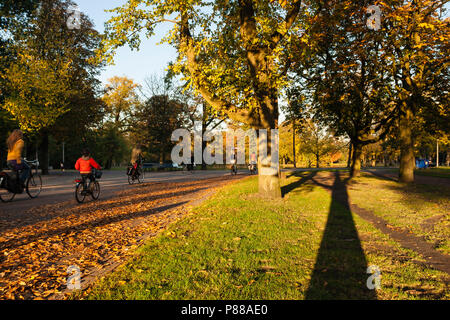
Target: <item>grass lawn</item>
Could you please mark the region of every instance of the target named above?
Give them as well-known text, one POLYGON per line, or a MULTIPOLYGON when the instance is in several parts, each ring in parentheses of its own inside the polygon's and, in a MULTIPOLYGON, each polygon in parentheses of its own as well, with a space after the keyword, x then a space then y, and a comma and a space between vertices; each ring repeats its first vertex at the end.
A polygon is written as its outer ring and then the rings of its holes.
POLYGON ((409 230, 417 235, 425 237, 427 241, 433 243, 435 248, 443 253, 450 254, 450 188, 440 185, 411 184, 411 185, 402 184, 389 180, 381 179, 365 174, 360 178, 355 179, 349 189, 349 193, 353 203, 361 207, 372 211, 394 226, 409 230))
POLYGON ((415 174, 419 175, 430 176, 445 178, 450 178, 450 167, 439 167, 437 168, 419 169, 415 170, 415 174))
MULTIPOLYGON (((258 181, 255 177, 245 179, 221 189, 216 195, 192 210, 192 214, 177 223, 139 249, 133 259, 99 281, 83 295, 73 295, 73 298, 104 299, 366 299, 449 299, 450 295, 443 280, 447 274, 413 262, 424 261, 416 253, 402 248, 367 222, 354 215, 344 206, 333 200, 328 192, 303 178, 309 173, 300 173, 283 180, 284 188, 290 192, 281 200, 269 201, 256 195, 258 181), (367 276, 366 270, 369 265, 377 265, 381 272, 381 289, 369 290, 366 285, 367 276)), ((374 178, 362 177, 358 180, 358 185, 375 183, 374 178)), ((431 206, 438 200, 433 199, 431 206)))

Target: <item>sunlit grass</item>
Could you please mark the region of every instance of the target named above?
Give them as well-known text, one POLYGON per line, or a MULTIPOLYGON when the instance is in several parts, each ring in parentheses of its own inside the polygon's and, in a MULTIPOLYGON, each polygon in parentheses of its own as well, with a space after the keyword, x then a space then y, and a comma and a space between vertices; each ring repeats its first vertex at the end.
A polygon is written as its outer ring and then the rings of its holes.
MULTIPOLYGON (((251 178, 226 187, 209 200, 193 210, 193 214, 173 225, 168 230, 139 249, 135 258, 96 284, 88 294, 88 299, 303 299, 308 288, 328 216, 331 198, 327 191, 308 182, 294 189, 283 200, 269 201, 256 196, 257 178, 251 178)), ((382 288, 376 291, 379 299, 424 299, 449 298, 442 280, 445 274, 413 263, 414 259, 422 259, 416 253, 401 248, 398 244, 379 232, 370 224, 353 215, 357 230, 368 265, 376 264, 382 272, 382 288)), ((350 288, 343 277, 342 288, 333 288, 340 293, 333 298, 345 299, 355 288, 350 288)), ((289 184, 302 178, 291 176, 283 184, 289 184)), ((349 266, 342 266, 333 271, 338 278, 340 270, 349 266)), ((357 290, 369 290, 364 285, 357 290)), ((324 293, 323 298, 332 299, 324 293)), ((332 268, 336 264, 329 262, 332 268)))
POLYGON ((410 231, 419 236, 423 236, 430 242, 434 244, 437 249, 445 253, 450 254, 450 188, 441 185, 409 184, 403 184, 388 180, 366 175, 364 175, 360 178, 355 179, 349 190, 350 195, 352 202, 363 208, 369 209, 393 225, 410 231))

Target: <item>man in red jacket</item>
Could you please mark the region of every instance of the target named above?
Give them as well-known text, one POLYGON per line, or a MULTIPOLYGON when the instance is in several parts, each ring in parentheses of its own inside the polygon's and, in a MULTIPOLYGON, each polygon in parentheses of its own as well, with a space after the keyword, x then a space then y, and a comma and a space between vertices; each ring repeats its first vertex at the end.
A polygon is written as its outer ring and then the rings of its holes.
POLYGON ((82 157, 78 159, 75 165, 75 169, 79 171, 83 180, 83 184, 84 186, 87 178, 89 178, 91 182, 93 179, 92 172, 92 168, 94 168, 98 170, 102 170, 100 166, 94 159, 90 157, 90 153, 88 149, 83 149, 82 153, 82 157))

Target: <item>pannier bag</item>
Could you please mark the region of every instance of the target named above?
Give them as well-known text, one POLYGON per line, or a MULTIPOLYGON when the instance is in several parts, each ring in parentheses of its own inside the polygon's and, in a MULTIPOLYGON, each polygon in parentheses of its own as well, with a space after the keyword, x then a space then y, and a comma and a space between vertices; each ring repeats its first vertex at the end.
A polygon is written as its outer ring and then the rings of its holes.
POLYGON ((7 185, 9 177, 6 173, 2 172, 0 172, 0 188, 6 189, 7 187, 7 185))
POLYGON ((4 188, 13 193, 20 194, 24 191, 23 190, 19 182, 16 177, 12 177, 5 173, 1 173, 0 176, 0 188, 4 188))

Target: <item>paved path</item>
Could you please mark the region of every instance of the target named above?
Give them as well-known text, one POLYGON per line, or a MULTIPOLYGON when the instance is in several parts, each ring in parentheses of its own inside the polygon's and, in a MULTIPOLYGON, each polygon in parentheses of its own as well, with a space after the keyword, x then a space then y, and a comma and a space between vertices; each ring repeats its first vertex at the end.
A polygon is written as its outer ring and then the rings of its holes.
MULTIPOLYGON (((75 181, 79 176, 78 172, 72 171, 67 172, 53 172, 48 176, 43 176, 43 188, 41 193, 37 199, 30 199, 26 193, 16 196, 11 203, 0 203, 0 221, 9 221, 21 218, 26 212, 29 209, 44 205, 67 202, 69 206, 77 204, 74 197, 75 181)), ((177 182, 192 181, 230 175, 229 170, 211 170, 209 171, 203 171, 185 172, 181 171, 165 172, 156 172, 146 173, 145 179, 144 183, 177 182)), ((124 190, 130 187, 128 183, 127 177, 123 171, 104 171, 102 179, 100 179, 101 191, 100 199, 107 199, 113 196, 116 192, 124 190)), ((248 174, 248 171, 242 171, 237 174, 248 174)))

